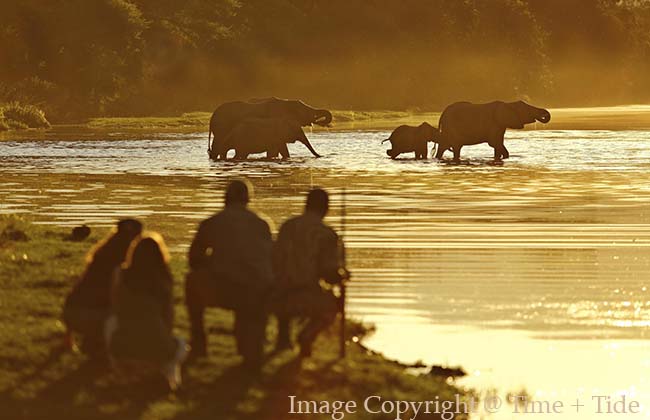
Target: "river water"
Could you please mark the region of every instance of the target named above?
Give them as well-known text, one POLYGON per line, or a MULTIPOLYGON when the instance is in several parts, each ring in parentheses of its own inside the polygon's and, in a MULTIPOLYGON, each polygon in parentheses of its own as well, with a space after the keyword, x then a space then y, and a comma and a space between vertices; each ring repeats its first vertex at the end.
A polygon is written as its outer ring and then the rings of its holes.
MULTIPOLYGON (((340 191, 346 187, 348 216, 345 236, 353 279, 349 289, 349 314, 378 326, 367 345, 401 361, 463 366, 470 374, 459 383, 482 390, 496 388, 502 393, 524 390, 538 400, 589 401, 593 395, 625 396, 642 402, 645 415, 650 415, 650 261, 650 131, 517 131, 507 133, 506 144, 512 156, 502 165, 491 164, 492 150, 486 145, 464 147, 461 165, 404 159, 392 161, 385 155, 387 131, 309 132, 313 145, 324 157, 315 160, 301 144, 289 145, 293 157, 287 161, 210 162, 206 157, 206 133, 95 132, 60 127, 45 134, 21 133, 0 141, 0 213, 26 213, 40 223, 109 225, 122 216, 141 217, 149 227, 164 233, 176 256, 185 252, 198 221, 221 208, 223 186, 231 178, 245 176, 255 185, 254 208, 267 216, 277 227, 284 219, 301 211, 305 192, 313 185, 323 186, 332 193, 332 210, 326 221, 340 229, 340 191)), ((528 418, 504 408, 490 418, 528 418)), ((592 418, 593 408, 578 416, 574 413, 565 418, 592 418)))

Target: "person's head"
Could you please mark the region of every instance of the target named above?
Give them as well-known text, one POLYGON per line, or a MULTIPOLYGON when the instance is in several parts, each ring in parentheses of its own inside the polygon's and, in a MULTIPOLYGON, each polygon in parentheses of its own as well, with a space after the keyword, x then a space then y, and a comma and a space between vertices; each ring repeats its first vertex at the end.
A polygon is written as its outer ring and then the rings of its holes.
POLYGON ((305 211, 316 214, 322 218, 326 215, 329 209, 329 200, 328 193, 324 190, 320 188, 315 188, 308 192, 306 203, 305 211))
POLYGON ((148 232, 132 242, 128 252, 125 264, 125 268, 134 268, 158 266, 169 263, 169 254, 167 248, 161 235, 155 232, 148 232))
POLYGON ((126 259, 123 268, 127 273, 126 280, 130 288, 141 290, 155 290, 161 281, 166 281, 170 279, 168 266, 169 258, 169 253, 161 235, 155 232, 147 232, 133 241, 128 251, 126 259))
POLYGON ((230 182, 230 183, 227 187, 225 195, 225 206, 236 205, 241 205, 246 206, 250 199, 250 195, 252 195, 252 187, 247 181, 243 180, 235 180, 230 182))
POLYGON ((95 245, 88 254, 87 259, 88 263, 95 261, 102 264, 106 264, 108 269, 112 269, 111 266, 115 267, 123 262, 128 249, 133 239, 142 233, 143 226, 141 222, 135 219, 129 218, 119 220, 112 232, 106 238, 95 245))
POLYGON ((130 218, 122 219, 117 223, 117 234, 126 237, 130 237, 130 241, 131 240, 142 233, 143 228, 142 223, 135 219, 130 218))

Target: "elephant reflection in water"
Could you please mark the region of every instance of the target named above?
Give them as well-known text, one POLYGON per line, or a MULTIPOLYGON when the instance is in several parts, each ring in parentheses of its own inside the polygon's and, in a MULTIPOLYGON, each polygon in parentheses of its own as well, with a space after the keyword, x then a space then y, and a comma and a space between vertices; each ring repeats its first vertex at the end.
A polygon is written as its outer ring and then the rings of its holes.
POLYGON ((291 157, 286 144, 299 141, 305 145, 315 157, 321 157, 312 147, 299 124, 292 120, 281 118, 251 118, 242 121, 230 131, 221 144, 217 152, 222 158, 226 158, 228 150, 235 149, 235 159, 245 159, 251 154, 266 152, 269 159, 281 155, 283 159, 291 157))
POLYGON ((472 145, 487 142, 494 150, 494 161, 509 158, 509 153, 504 144, 504 135, 507 128, 516 129, 523 129, 524 125, 538 121, 542 123, 548 123, 551 117, 550 112, 542 108, 538 108, 521 101, 507 103, 499 101, 483 104, 474 104, 467 102, 459 102, 449 105, 442 113, 439 124, 440 135, 439 146, 435 157, 440 160, 447 149, 452 148, 455 161, 459 161, 461 148, 465 145, 472 145))
MULTIPOLYGON (((226 158, 223 154, 223 142, 231 131, 245 120, 273 118, 285 119, 294 123, 301 127, 308 126, 315 124, 322 126, 329 126, 332 120, 332 115, 329 110, 313 108, 302 101, 272 98, 254 99, 246 102, 242 101, 229 102, 221 105, 214 111, 210 121, 208 141, 208 152, 211 159, 226 158), (215 136, 211 143, 211 135, 215 136)), ((306 136, 302 142, 316 155, 306 136)))

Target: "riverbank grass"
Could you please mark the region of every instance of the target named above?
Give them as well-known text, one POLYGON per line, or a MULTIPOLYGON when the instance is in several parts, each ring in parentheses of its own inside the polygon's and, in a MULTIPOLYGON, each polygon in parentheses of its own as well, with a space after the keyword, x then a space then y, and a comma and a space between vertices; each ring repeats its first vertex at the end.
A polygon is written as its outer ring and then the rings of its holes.
MULTIPOLYGON (((619 106, 583 108, 564 108, 550 109, 552 116, 550 123, 546 124, 536 123, 527 125, 525 129, 565 130, 650 130, 650 105, 624 105, 619 106)), ((418 125, 425 121, 437 126, 441 112, 421 112, 417 110, 405 111, 391 111, 385 110, 367 111, 333 110, 332 128, 324 128, 314 125, 313 131, 328 130, 346 131, 355 130, 392 130, 401 124, 418 125)), ((175 117, 97 118, 89 120, 86 125, 89 128, 112 130, 123 129, 152 129, 161 130, 172 129, 198 132, 203 131, 207 133, 211 112, 192 112, 175 117)))
MULTIPOLYGON (((63 344, 63 326, 59 320, 64 297, 82 270, 86 251, 108 231, 94 228, 90 237, 82 242, 69 242, 67 229, 32 224, 28 219, 0 216, 0 305, 0 322, 3 327, 0 336, 0 403, 5 419, 91 419, 184 419, 191 420, 236 418, 240 419, 284 419, 289 417, 289 396, 295 395, 297 399, 318 401, 353 400, 360 404, 369 395, 380 395, 383 399, 421 401, 435 399, 452 400, 458 390, 447 383, 445 377, 407 374, 403 367, 351 343, 346 360, 339 360, 335 327, 317 341, 313 358, 300 361, 292 351, 270 356, 260 378, 249 378, 237 367, 240 362, 232 335, 232 316, 228 311, 208 310, 206 324, 209 328, 209 356, 191 364, 185 369, 183 388, 175 394, 169 394, 156 376, 117 373, 90 363, 82 354, 66 350, 63 344)), ((187 269, 184 255, 172 255, 172 268, 175 279, 177 335, 188 337, 188 324, 182 302, 182 279, 187 269)), ((358 419, 394 418, 394 415, 372 415, 361 411, 347 418, 358 419)), ((331 419, 331 414, 304 415, 304 418, 331 419)), ((358 324, 356 329, 350 328, 351 333, 361 334, 358 324)), ((269 336, 274 336, 274 326, 270 323, 269 336)))
MULTIPOLYGON (((211 112, 191 112, 175 117, 111 117, 90 119, 85 125, 90 129, 130 130, 153 129, 163 130, 176 129, 180 130, 203 131, 207 132, 211 116, 211 112)), ((404 111, 356 111, 334 110, 331 130, 346 130, 363 129, 367 130, 386 129, 402 124, 413 124, 417 125, 424 121, 434 122, 438 120, 439 114, 435 113, 416 113, 404 111)), ((312 129, 316 131, 326 129, 313 124, 312 129)))
POLYGON ((188 113, 184 113, 179 116, 171 117, 110 117, 92 118, 86 124, 87 127, 93 129, 126 129, 130 130, 139 129, 201 129, 207 131, 211 114, 207 112, 192 112, 188 113))

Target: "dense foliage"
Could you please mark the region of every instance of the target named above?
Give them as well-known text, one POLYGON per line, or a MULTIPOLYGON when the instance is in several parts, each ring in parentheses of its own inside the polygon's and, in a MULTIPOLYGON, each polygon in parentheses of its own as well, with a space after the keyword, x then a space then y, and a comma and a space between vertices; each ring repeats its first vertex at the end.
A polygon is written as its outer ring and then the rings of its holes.
POLYGON ((0 105, 0 131, 15 129, 38 128, 49 128, 50 125, 42 110, 33 105, 24 105, 14 102, 0 105))
POLYGON ((41 105, 54 120, 67 120, 92 115, 132 115, 175 114, 190 110, 209 110, 226 99, 273 95, 299 98, 333 108, 380 109, 439 109, 451 101, 526 98, 550 105, 584 105, 649 101, 650 89, 650 0, 183 0, 0 0, 0 102, 16 101, 41 105))

